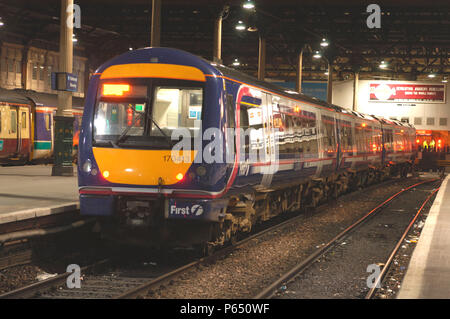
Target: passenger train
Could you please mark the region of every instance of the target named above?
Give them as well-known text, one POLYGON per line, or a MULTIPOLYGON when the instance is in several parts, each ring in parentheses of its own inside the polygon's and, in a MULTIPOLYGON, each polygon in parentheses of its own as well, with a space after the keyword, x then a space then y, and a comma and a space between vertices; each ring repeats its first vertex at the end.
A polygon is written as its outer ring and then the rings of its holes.
POLYGON ((416 155, 415 130, 411 125, 358 113, 260 81, 219 64, 210 62, 186 52, 169 48, 144 48, 123 54, 102 65, 91 79, 85 105, 80 135, 78 173, 81 215, 98 217, 97 228, 108 238, 152 245, 202 245, 208 249, 233 240, 238 233, 249 232, 255 224, 282 213, 316 205, 327 199, 394 175, 406 176, 412 169, 416 155), (185 128, 192 143, 174 153, 173 149, 181 140, 176 131, 185 128), (207 133, 212 130, 223 132, 224 142, 211 146, 216 137, 207 133), (210 161, 204 155, 206 150, 216 158, 233 157, 228 161, 210 161), (258 151, 261 156, 251 159, 252 151, 258 151))
MULTIPOLYGON (((12 90, 0 89, 0 165, 22 165, 28 163, 49 163, 52 159, 54 140, 54 117, 57 107, 57 99, 56 95, 46 94, 23 90, 12 90)), ((83 111, 83 100, 74 96, 72 114, 74 117, 74 145, 75 151, 78 146, 78 140, 79 128, 83 111)))

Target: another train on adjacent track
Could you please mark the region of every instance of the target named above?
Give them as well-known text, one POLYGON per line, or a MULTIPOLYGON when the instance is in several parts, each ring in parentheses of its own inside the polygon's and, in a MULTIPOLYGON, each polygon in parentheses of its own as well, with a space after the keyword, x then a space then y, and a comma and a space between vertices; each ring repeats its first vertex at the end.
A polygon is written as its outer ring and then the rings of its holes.
POLYGON ((201 245, 213 247, 234 239, 238 233, 250 231, 255 224, 287 211, 295 211, 304 206, 314 206, 327 199, 394 175, 406 176, 412 169, 416 155, 415 130, 411 125, 358 113, 262 82, 222 65, 210 62, 186 52, 168 48, 146 48, 128 52, 111 60, 100 67, 91 79, 87 96, 80 135, 78 172, 81 214, 98 217, 98 229, 109 238, 153 245, 201 245), (186 134, 179 134, 181 128, 186 134))
MULTIPOLYGON (((24 90, 12 90, 0 89, 0 165, 23 165, 29 163, 48 163, 52 161, 53 148, 54 144, 54 118, 58 104, 56 95, 35 92, 24 90)), ((76 157, 76 151, 78 143, 79 128, 83 111, 83 99, 74 97, 73 101, 74 108, 70 111, 74 118, 74 160, 76 157)))

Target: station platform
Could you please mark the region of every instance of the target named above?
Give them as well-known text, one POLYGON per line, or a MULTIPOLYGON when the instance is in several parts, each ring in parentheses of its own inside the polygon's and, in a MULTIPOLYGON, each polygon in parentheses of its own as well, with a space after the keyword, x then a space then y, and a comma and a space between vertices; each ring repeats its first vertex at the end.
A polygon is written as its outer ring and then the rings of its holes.
POLYGON ((450 299, 450 184, 449 186, 450 175, 447 175, 440 188, 424 225, 417 245, 412 255, 410 263, 402 283, 402 286, 397 296, 398 299, 450 299))
MULTIPOLYGON (((67 177, 51 176, 52 169, 52 165, 32 165, 28 166, 22 166, 0 167, 0 225, 30 219, 57 214, 76 211, 79 207, 77 183, 77 177, 67 177)), ((77 169, 74 167, 75 175, 77 169)))

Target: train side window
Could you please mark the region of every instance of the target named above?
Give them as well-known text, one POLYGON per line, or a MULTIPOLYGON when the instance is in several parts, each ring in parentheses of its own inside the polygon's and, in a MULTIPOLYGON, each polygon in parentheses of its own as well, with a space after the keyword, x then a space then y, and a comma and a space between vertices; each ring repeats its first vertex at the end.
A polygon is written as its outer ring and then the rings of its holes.
POLYGON ((0 134, 2 130, 2 113, 0 109, 0 134))
POLYGON ((27 119, 26 114, 27 116, 26 112, 22 112, 21 114, 22 124, 22 129, 26 129, 27 127, 27 119))
POLYGON ((45 126, 47 131, 51 130, 50 129, 50 114, 45 114, 45 126))
POLYGON ((16 133, 17 131, 17 112, 15 110, 11 110, 10 115, 11 113, 11 133, 16 133))

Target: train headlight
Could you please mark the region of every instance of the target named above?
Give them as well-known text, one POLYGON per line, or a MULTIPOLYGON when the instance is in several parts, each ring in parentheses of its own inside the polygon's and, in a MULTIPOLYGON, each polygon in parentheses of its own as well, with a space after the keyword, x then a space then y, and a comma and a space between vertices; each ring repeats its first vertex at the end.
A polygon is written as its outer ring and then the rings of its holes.
POLYGON ((82 169, 83 169, 84 172, 89 174, 90 173, 91 173, 92 168, 92 164, 90 160, 88 158, 83 165, 82 169))

